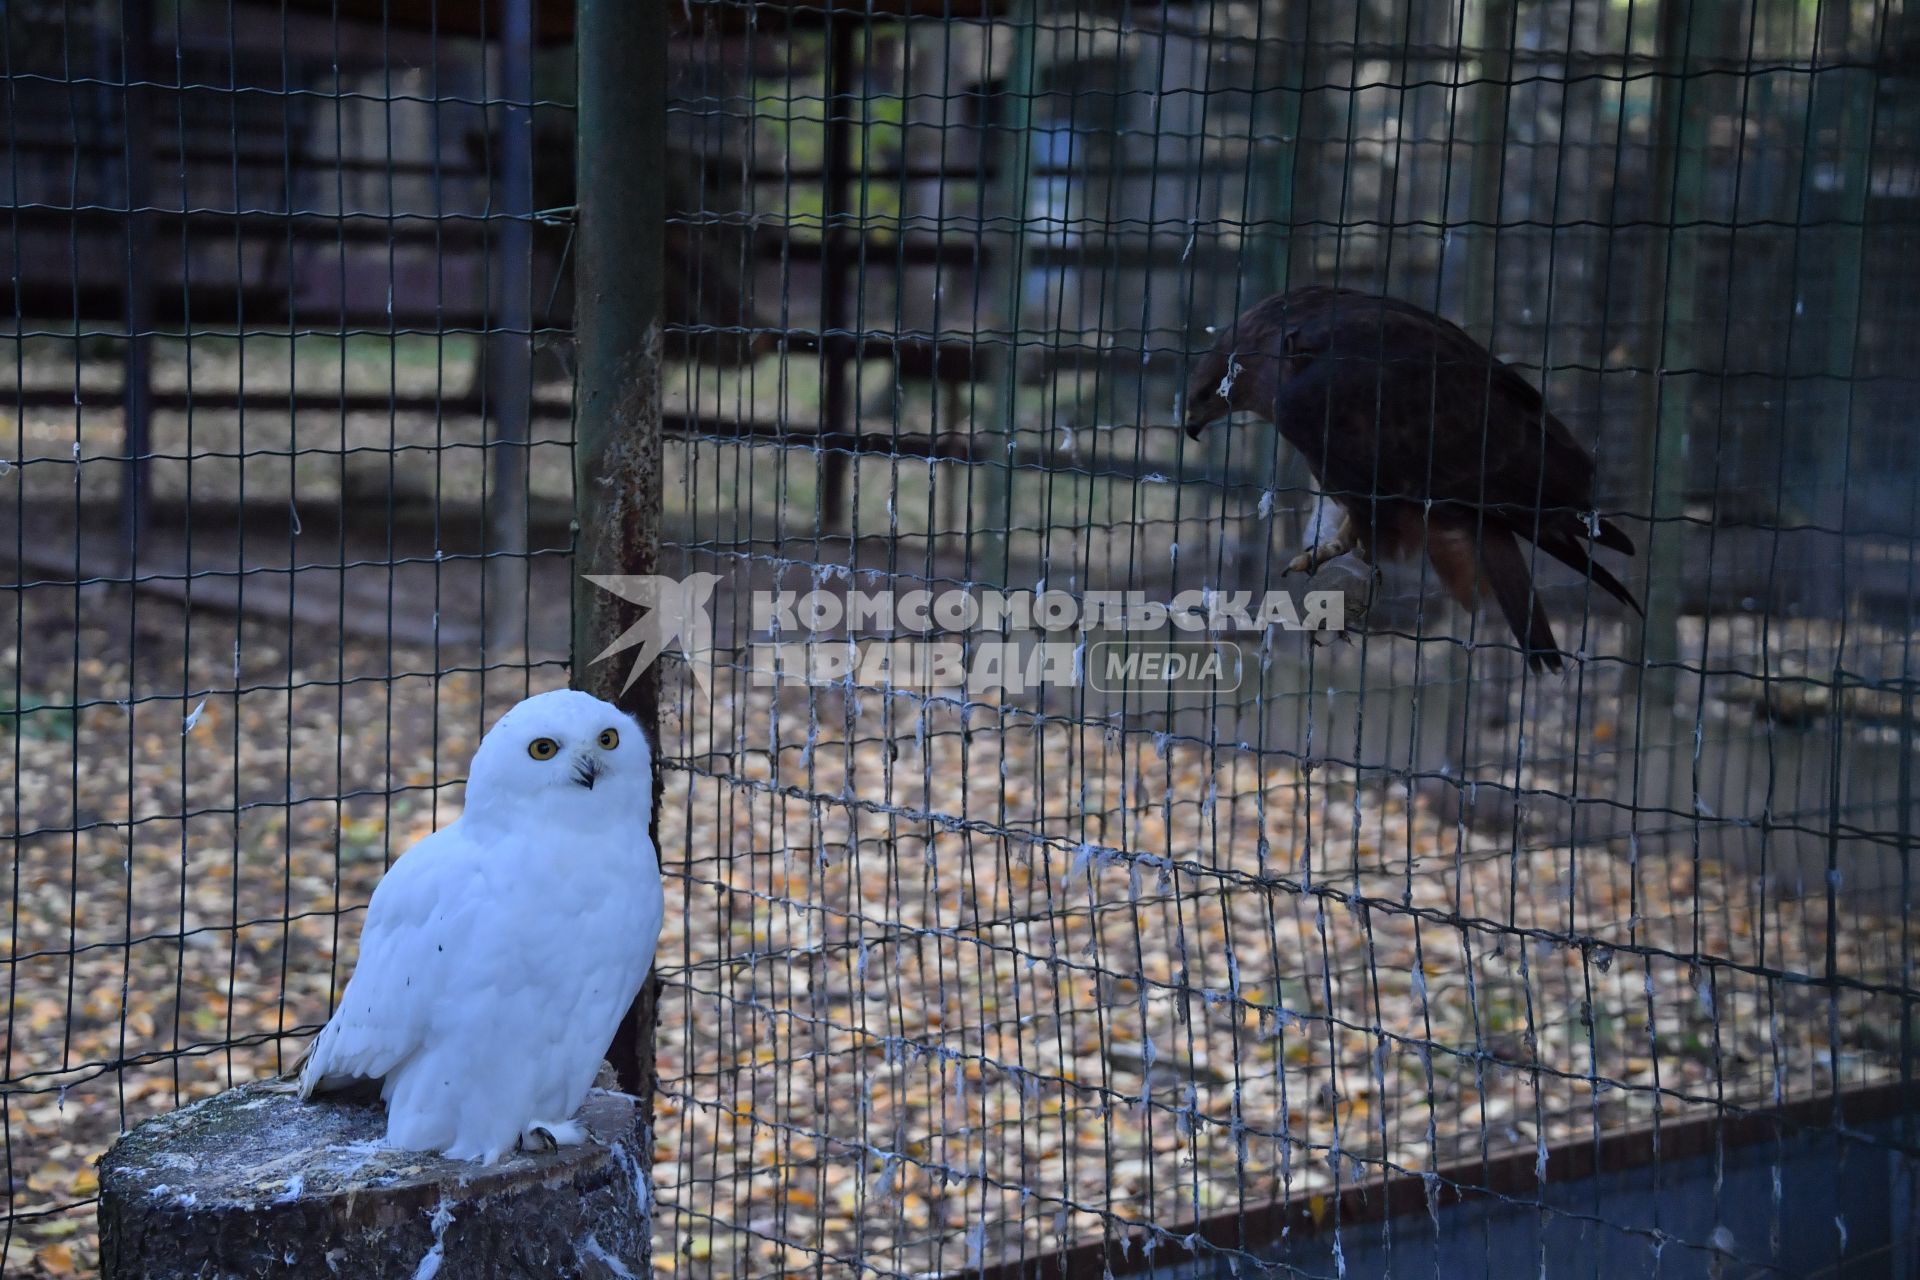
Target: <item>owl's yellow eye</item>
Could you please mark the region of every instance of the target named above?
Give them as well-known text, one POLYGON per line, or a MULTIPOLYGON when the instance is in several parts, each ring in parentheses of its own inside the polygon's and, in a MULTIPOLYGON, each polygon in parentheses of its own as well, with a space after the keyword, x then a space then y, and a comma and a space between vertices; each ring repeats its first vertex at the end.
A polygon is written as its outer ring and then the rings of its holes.
POLYGON ((542 737, 534 740, 529 744, 528 753, 534 759, 540 761, 550 760, 557 755, 559 748, 558 743, 554 739, 542 737))
POLYGON ((616 748, 619 743, 619 735, 616 729, 609 728, 602 731, 598 737, 598 744, 602 749, 611 750, 616 748))

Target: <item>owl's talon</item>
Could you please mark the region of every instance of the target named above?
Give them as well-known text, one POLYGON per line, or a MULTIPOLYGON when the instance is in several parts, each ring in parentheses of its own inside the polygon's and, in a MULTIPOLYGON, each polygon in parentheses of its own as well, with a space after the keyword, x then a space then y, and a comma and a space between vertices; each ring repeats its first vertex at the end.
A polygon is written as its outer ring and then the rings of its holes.
POLYGON ((530 1154, 539 1154, 555 1150, 561 1147, 579 1145, 587 1140, 588 1134, 585 1127, 574 1121, 540 1122, 531 1125, 520 1135, 519 1144, 522 1150, 530 1154))

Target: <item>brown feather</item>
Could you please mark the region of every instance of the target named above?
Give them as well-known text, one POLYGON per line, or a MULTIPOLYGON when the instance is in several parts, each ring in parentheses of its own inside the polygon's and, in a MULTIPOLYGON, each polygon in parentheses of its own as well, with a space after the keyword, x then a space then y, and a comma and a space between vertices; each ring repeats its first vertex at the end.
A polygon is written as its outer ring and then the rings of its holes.
POLYGON ((1534 591, 1526 560, 1511 532, 1491 526, 1477 532, 1470 527, 1428 522, 1428 555, 1437 575, 1456 601, 1470 613, 1477 613, 1482 602, 1491 598, 1524 648, 1532 669, 1561 671, 1563 658, 1541 600, 1534 591))
POLYGON ((1561 671, 1562 658, 1542 601, 1535 590, 1527 563, 1513 534, 1487 528, 1480 541, 1480 559, 1494 596, 1509 626, 1526 651, 1529 665, 1535 670, 1561 671))

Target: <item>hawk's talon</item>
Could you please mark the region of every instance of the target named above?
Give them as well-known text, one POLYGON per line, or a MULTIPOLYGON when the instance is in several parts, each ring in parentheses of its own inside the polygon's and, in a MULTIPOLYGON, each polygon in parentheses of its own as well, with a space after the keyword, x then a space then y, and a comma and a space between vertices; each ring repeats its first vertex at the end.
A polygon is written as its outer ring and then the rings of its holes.
POLYGON ((1296 572, 1302 572, 1310 576, 1327 563, 1353 549, 1354 543, 1349 539, 1337 537, 1307 549, 1292 557, 1283 571, 1283 576, 1296 572))
POLYGON ((1304 572, 1310 576, 1328 562, 1355 549, 1359 543, 1350 519, 1343 515, 1331 536, 1293 556, 1287 563, 1282 576, 1297 572, 1304 572))

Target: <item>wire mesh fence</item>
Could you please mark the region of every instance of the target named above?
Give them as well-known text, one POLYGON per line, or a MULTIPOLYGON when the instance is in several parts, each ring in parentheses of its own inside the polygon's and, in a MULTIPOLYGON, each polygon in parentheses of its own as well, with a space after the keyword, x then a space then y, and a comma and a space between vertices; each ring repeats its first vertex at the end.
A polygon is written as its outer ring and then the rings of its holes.
POLYGON ((568 50, 521 41, 515 58, 486 6, 419 7, 381 22, 380 7, 125 2, 0 6, 7 334, 0 414, 0 754, 9 868, 4 1126, 7 1276, 93 1274, 94 1155, 139 1119, 289 1064, 338 998, 369 892, 390 859, 457 812, 457 783, 480 731, 517 698, 566 679, 571 462, 563 294, 565 234, 543 222, 514 122, 543 131, 570 127, 568 50))
MULTIPOLYGON (((1172 1264, 1334 1275, 1341 1255, 1367 1270, 1501 1274, 1586 1231, 1598 1275, 1744 1265, 1806 1275, 1897 1247, 1793 1177, 1786 1122, 1770 1122, 1772 1180, 1755 1189, 1697 1168, 1741 1148, 1740 1119, 1806 1098, 1825 1100, 1813 1127, 1839 1131, 1847 1097, 1908 1075, 1912 466, 1885 453, 1902 435, 1913 163, 1907 11, 1895 5, 1060 5, 1040 0, 971 12, 696 6, 674 79, 674 117, 726 185, 673 217, 705 234, 757 233, 719 249, 743 270, 694 330, 763 334, 775 347, 742 369, 670 368, 666 395, 693 438, 670 456, 669 540, 735 600, 733 661, 681 694, 689 772, 667 812, 685 872, 684 934, 661 1025, 660 1249, 702 1276, 849 1267, 908 1276, 987 1268, 1094 1275, 1172 1264), (1239 642, 1237 687, 1098 690, 1089 679, 990 693, 880 675, 764 679, 766 642, 890 638, 804 601, 874 591, 1220 592, 1272 590, 1322 488, 1263 422, 1184 440, 1177 403, 1195 354, 1262 296, 1309 282, 1380 291, 1453 317, 1521 371, 1598 460, 1598 513, 1632 527, 1645 619, 1570 576, 1537 580, 1575 658, 1564 677, 1529 674, 1499 621, 1450 611, 1429 567, 1391 569, 1351 645, 1322 648, 1277 627, 1239 642), (1538 1212, 1530 1246, 1483 1235, 1445 1265, 1421 1253, 1463 1233, 1438 1207, 1477 1188, 1538 1212), (1622 1133, 1669 1205, 1565 1199, 1558 1186, 1622 1133), (1379 1226, 1385 1178, 1437 1213, 1411 1240, 1379 1226), (748 616, 751 591, 794 593, 797 615, 748 616)), ((1084 676, 1099 658, 1098 635, 1071 632, 1084 676)), ((982 624, 971 656, 1020 633, 982 624)))
MULTIPOLYGON (((1595 1274, 1897 1274, 1912 1262, 1910 1140, 1916 471, 1908 448, 1920 163, 1920 30, 1898 1, 1609 2, 797 4, 698 0, 669 7, 661 392, 666 463, 657 573, 711 584, 712 643, 663 657, 660 846, 669 904, 655 1049, 655 1270, 713 1277, 813 1272, 1457 1274, 1578 1266, 1595 1274), (1190 372, 1250 305, 1308 283, 1384 293, 1450 318, 1517 371, 1597 462, 1591 517, 1628 531, 1633 612, 1579 574, 1533 565, 1566 670, 1536 672, 1498 614, 1450 605, 1433 556, 1284 574, 1342 496, 1253 414, 1184 434, 1190 372), (1343 638, 1264 623, 1128 631, 1098 601, 1222 610, 1344 589, 1343 638), (1182 651, 1225 663, 1206 677, 1098 679, 1105 656, 1182 651)), ((122 3, 2 8, 13 323, 0 542, 19 567, 4 598, 12 883, 4 1099, 9 1276, 87 1273, 93 1154, 136 1119, 286 1064, 337 999, 366 897, 393 856, 457 811, 460 769, 486 723, 524 693, 577 679, 601 645, 570 649, 573 453, 576 174, 572 6, 122 3)), ((623 139, 586 136, 581 154, 617 163, 623 139)))

